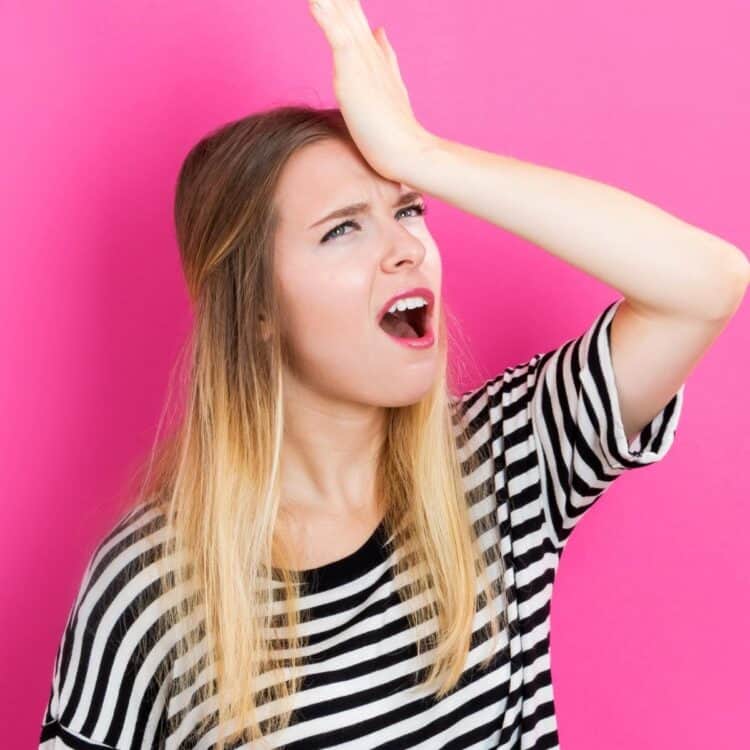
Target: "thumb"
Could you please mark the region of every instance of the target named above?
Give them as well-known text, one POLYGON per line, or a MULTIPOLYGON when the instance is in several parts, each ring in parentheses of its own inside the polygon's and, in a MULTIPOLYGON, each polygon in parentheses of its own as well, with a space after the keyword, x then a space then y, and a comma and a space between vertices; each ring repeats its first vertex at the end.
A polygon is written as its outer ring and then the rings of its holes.
POLYGON ((375 38, 389 63, 399 79, 403 82, 396 54, 387 37, 385 28, 381 26, 376 29, 374 33, 375 38))

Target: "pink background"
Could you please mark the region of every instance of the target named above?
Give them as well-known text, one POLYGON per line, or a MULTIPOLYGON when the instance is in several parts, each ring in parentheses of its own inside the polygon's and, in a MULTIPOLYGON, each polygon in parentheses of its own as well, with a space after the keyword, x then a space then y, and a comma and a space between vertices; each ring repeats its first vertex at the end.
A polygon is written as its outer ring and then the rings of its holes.
MULTIPOLYGON (((330 51, 304 0, 195 2, 42 2, 6 3, 2 13, 0 53, 3 73, 3 272, 0 276, 2 507, 2 705, 5 747, 35 747, 48 693, 55 650, 88 556, 118 512, 124 478, 151 444, 171 366, 191 320, 170 213, 177 170, 189 147, 209 129, 260 108, 294 101, 333 106, 330 51)), ((372 27, 386 25, 420 122, 441 136, 620 186, 741 247, 750 247, 747 193, 750 91, 747 35, 750 7, 744 0, 535 2, 363 0, 372 27)), ((553 675, 561 746, 579 749, 745 748, 750 686, 748 535, 750 524, 747 372, 750 365, 750 320, 746 303, 690 377, 678 437, 664 463, 626 474, 584 518, 568 546, 557 577, 553 609, 553 675)), ((429 220, 444 257, 444 295, 463 322, 476 363, 467 363, 465 388, 581 333, 618 292, 509 233, 434 199, 429 220)))

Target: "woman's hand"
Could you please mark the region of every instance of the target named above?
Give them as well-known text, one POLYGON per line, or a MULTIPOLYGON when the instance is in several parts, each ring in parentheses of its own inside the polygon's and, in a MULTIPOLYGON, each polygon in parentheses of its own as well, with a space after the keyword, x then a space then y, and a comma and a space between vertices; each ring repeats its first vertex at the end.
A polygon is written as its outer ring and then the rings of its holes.
POLYGON ((395 52, 388 41, 382 26, 372 33, 359 0, 308 0, 312 15, 323 31, 332 49, 334 66, 334 91, 349 131, 360 152, 373 169, 388 179, 404 182, 402 177, 410 160, 418 160, 424 147, 429 143, 431 136, 417 121, 411 108, 407 91, 401 76, 395 52))

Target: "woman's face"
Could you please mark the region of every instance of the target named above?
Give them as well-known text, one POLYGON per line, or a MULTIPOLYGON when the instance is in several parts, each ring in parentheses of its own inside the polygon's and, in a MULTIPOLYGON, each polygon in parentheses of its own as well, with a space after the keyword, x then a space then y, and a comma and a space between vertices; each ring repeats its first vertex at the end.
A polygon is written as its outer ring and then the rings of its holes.
POLYGON ((328 398, 380 406, 403 406, 420 400, 432 386, 438 364, 437 330, 441 300, 441 262, 439 251, 419 210, 408 206, 425 203, 421 194, 401 206, 396 203, 412 188, 386 179, 372 169, 353 146, 333 138, 308 145, 294 154, 284 168, 275 198, 281 215, 275 246, 275 264, 285 318, 283 334, 292 353, 294 376, 328 398), (436 341, 428 348, 416 349, 398 343, 380 327, 377 316, 390 297, 417 287, 427 287, 435 297, 430 314, 436 341), (370 203, 370 211, 322 220, 332 211, 359 202, 370 203))

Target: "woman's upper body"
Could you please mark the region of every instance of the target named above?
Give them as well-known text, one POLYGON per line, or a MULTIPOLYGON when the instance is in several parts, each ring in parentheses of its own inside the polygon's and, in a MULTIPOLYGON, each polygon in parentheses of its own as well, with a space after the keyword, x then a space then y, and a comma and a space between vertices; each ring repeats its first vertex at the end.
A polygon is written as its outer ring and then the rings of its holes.
MULTIPOLYGON (((456 437, 468 424, 470 437, 459 446, 463 456, 489 445, 489 459, 465 480, 467 490, 482 487, 469 511, 474 524, 489 514, 494 522, 480 538, 497 576, 499 553, 505 562, 505 593, 493 602, 494 613, 507 612, 508 622, 487 670, 477 668, 491 641, 481 638, 473 642, 462 679, 453 691, 439 701, 415 684, 429 652, 418 659, 391 568, 397 550, 379 527, 356 549, 307 571, 299 606, 310 609, 308 661, 290 726, 267 738, 272 748, 381 748, 388 747, 519 748, 558 747, 550 661, 550 606, 556 570, 566 542, 581 517, 622 472, 660 461, 671 448, 682 409, 684 385, 630 443, 622 425, 610 349, 610 325, 619 301, 608 305, 581 336, 505 371, 459 398, 455 417, 456 437)), ((190 662, 204 658, 200 681, 210 680, 212 668, 203 651, 176 656, 176 636, 168 632, 144 653, 138 648, 177 592, 153 596, 154 559, 162 553, 167 532, 161 513, 145 505, 129 511, 95 550, 64 630, 55 661, 49 701, 43 715, 40 750, 71 748, 211 748, 216 729, 192 737, 191 728, 215 708, 211 700, 194 703, 195 685, 181 681, 190 662), (167 666, 164 679, 156 679, 159 665, 167 666)), ((479 631, 488 610, 477 612, 475 633, 479 631)), ((273 714, 274 704, 260 706, 265 718, 273 714)))

